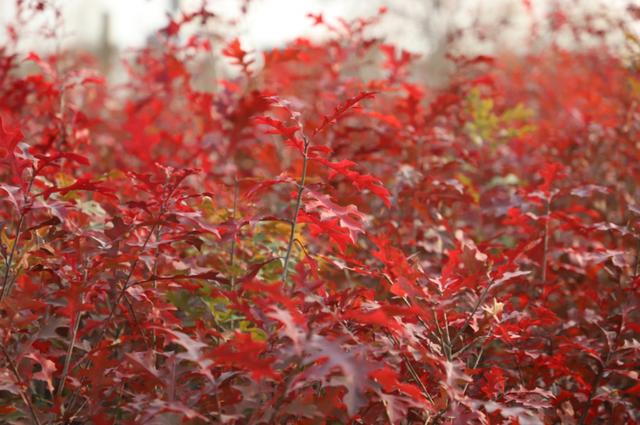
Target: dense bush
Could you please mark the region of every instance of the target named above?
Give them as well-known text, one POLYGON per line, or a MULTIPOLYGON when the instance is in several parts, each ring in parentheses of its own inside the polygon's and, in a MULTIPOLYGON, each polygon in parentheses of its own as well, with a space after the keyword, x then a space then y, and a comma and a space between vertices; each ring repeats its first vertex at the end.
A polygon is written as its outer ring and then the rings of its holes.
POLYGON ((127 63, 127 84, 113 88, 93 71, 91 58, 62 51, 41 56, 19 52, 20 26, 0 52, 0 254, 0 422, 8 423, 63 424, 159 423, 300 424, 625 424, 639 421, 640 318, 638 313, 640 280, 640 80, 633 59, 615 54, 603 43, 567 51, 555 44, 516 57, 447 55, 455 69, 444 89, 427 88, 415 66, 417 57, 367 35, 383 14, 351 22, 328 22, 314 14, 312 24, 326 26, 332 36, 323 41, 298 40, 265 54, 249 52, 236 40, 213 43, 203 36, 184 37, 183 27, 218 19, 204 8, 181 16, 158 33, 155 45, 141 50, 127 63), (217 82, 216 91, 197 90, 192 79, 198 57, 218 49, 238 70, 236 77, 217 82))

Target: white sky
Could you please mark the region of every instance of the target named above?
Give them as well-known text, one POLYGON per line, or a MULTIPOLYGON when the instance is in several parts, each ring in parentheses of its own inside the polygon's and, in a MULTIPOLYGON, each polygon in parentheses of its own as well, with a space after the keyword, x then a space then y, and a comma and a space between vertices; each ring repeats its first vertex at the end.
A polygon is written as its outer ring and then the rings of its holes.
MULTIPOLYGON (((103 13, 108 12, 111 21, 110 38, 112 43, 121 48, 138 47, 144 44, 148 36, 166 23, 166 17, 171 8, 171 0, 56 0, 63 7, 67 39, 73 43, 88 44, 97 44, 100 38, 103 13)), ((330 16, 352 15, 349 11, 355 3, 379 3, 378 0, 273 0, 253 0, 247 20, 242 24, 243 37, 249 43, 261 48, 277 45, 301 35, 309 29, 310 20, 305 17, 308 12, 322 12, 330 16)), ((236 16, 240 8, 241 0, 209 0, 210 9, 226 17, 236 16)), ((10 20, 13 13, 13 0, 0 0, 0 23, 5 24, 10 20)), ((200 4, 200 0, 180 0, 181 7, 185 10, 192 10, 200 4)))
MULTIPOLYGON (((312 34, 308 12, 321 12, 328 18, 370 16, 382 5, 389 6, 390 12, 382 29, 388 39, 414 51, 425 51, 424 23, 430 18, 425 5, 434 0, 252 0, 247 18, 238 29, 243 42, 249 49, 262 49, 280 45, 298 36, 312 34)), ((166 23, 166 15, 170 8, 171 0, 52 0, 63 6, 65 23, 66 43, 96 46, 100 39, 103 13, 109 13, 111 23, 110 42, 119 48, 140 47, 152 33, 166 23)), ((495 19, 502 13, 517 22, 527 18, 521 0, 441 0, 446 11, 440 16, 431 16, 432 33, 441 31, 449 20, 459 25, 469 24, 478 15, 488 20, 495 19)), ((621 10, 630 0, 531 0, 536 16, 541 17, 549 2, 554 2, 567 7, 568 12, 575 8, 574 3, 578 1, 583 5, 605 3, 607 8, 621 10)), ((243 0, 208 0, 211 10, 225 16, 235 16, 243 0)), ((12 15, 11 11, 14 0, 0 0, 0 25, 9 21, 12 15)), ((201 0, 180 0, 182 9, 191 10, 199 5, 201 0)), ((34 37, 30 40, 36 49, 46 48, 41 39, 34 37)))

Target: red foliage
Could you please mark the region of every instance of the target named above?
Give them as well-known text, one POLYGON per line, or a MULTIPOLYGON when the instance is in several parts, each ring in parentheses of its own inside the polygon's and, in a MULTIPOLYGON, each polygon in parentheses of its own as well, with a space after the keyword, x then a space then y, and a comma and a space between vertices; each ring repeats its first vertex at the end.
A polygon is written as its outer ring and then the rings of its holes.
POLYGON ((83 61, 66 52, 60 56, 11 53, 18 35, 0 53, 0 422, 49 424, 91 423, 370 424, 542 424, 637 423, 640 419, 640 250, 640 108, 640 79, 636 68, 603 47, 568 52, 556 46, 518 58, 448 58, 457 66, 448 86, 435 91, 410 73, 418 57, 365 35, 380 17, 333 24, 314 14, 310 25, 326 26, 332 37, 320 43, 302 39, 262 56, 245 51, 237 39, 219 44, 223 56, 240 69, 238 78, 222 81, 213 93, 196 90, 191 75, 195 49, 211 50, 210 42, 193 37, 181 45, 182 25, 219 19, 204 8, 171 22, 157 34, 161 49, 144 48, 128 66, 129 80, 118 94, 83 61), (366 79, 353 70, 377 57, 366 79), (21 58, 38 65, 34 73, 21 72, 21 58))

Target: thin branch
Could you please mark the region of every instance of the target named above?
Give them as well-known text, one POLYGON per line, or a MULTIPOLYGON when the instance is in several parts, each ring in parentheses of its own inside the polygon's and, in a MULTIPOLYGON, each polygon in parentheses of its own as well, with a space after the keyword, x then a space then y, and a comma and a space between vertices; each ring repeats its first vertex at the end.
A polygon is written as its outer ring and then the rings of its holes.
POLYGON ((458 330, 451 341, 451 344, 455 344, 456 341, 461 337, 463 333, 469 325, 473 317, 487 297, 488 293, 494 283, 490 281, 481 294, 474 306, 471 312, 467 317, 461 328, 458 330))
POLYGON ((80 312, 76 314, 75 323, 73 328, 71 338, 66 352, 64 364, 62 373, 57 391, 57 397, 61 397, 63 392, 66 379, 68 375, 69 369, 74 348, 75 348, 75 344, 81 316, 80 312))
POLYGON ((31 190, 36 175, 36 171, 32 169, 32 175, 27 186, 27 189, 24 194, 23 201, 23 205, 20 211, 20 215, 16 230, 16 235, 9 254, 5 262, 5 267, 3 279, 2 288, 0 291, 0 302, 9 294, 12 286, 9 280, 11 268, 13 264, 13 260, 16 250, 16 248, 19 242, 26 214, 25 208, 28 200, 27 197, 31 190))
POLYGON ((5 263, 5 268, 4 272, 2 289, 0 292, 0 301, 2 301, 5 296, 9 294, 10 290, 9 276, 13 261, 14 254, 20 238, 25 216, 24 210, 20 215, 20 217, 17 226, 15 239, 14 239, 11 250, 5 263))
POLYGON ((28 407, 34 422, 37 425, 41 425, 42 423, 40 420, 34 405, 28 395, 24 392, 23 388, 29 388, 23 381, 15 364, 4 346, 0 346, 0 349, 4 355, 6 359, 9 364, 11 370, 19 384, 20 388, 20 395, 23 400, 28 407))
POLYGON ((551 197, 547 198, 546 210, 544 231, 543 254, 541 269, 541 278, 543 283, 546 283, 547 273, 547 261, 548 254, 550 222, 551 202, 551 197))
POLYGON ((438 320, 437 314, 435 310, 432 311, 434 318, 434 322, 436 326, 436 328, 438 332, 438 338, 442 352, 442 353, 446 355, 447 351, 446 345, 443 332, 438 320))
MULTIPOLYGON (((234 234, 231 241, 230 254, 230 262, 229 266, 231 275, 231 289, 233 290, 235 287, 235 283, 236 279, 234 270, 236 243, 236 234, 234 234)), ((232 214, 232 218, 234 222, 234 228, 237 215, 237 203, 239 188, 237 177, 234 180, 233 206, 232 214)))
MULTIPOLYGON (((119 305, 124 297, 128 301, 125 297, 126 291, 129 287, 129 283, 138 265, 140 256, 138 256, 133 262, 123 284, 122 288, 115 302, 110 311, 109 315, 105 321, 110 324, 119 305)), ((144 241, 140 251, 144 252, 152 235, 153 235, 157 226, 157 223, 154 223, 147 236, 144 241)))
MULTIPOLYGON (((416 370, 410 358, 405 354, 401 352, 401 357, 405 363, 409 372, 413 379, 420 388, 423 393, 432 404, 432 405, 436 405, 430 393, 421 379, 416 370)), ((392 340, 397 343, 392 336, 392 340)))
POLYGON ((637 237, 637 245, 635 262, 634 269, 634 275, 633 277, 634 279, 638 277, 640 273, 640 237, 637 237))
MULTIPOLYGON (((70 340, 65 357, 63 369, 59 384, 57 390, 56 394, 59 399, 62 396, 71 361, 79 327, 80 319, 83 312, 77 312, 75 316, 75 320, 70 340)), ((82 265, 84 269, 83 274, 83 280, 82 278, 83 285, 86 284, 88 271, 85 264, 82 265)), ((64 402, 62 405, 63 408, 61 413, 65 412, 64 411, 64 402)), ((82 301, 84 303, 84 295, 82 301)))
POLYGON ((467 344, 462 347, 454 353, 453 352, 452 356, 454 359, 460 356, 466 352, 467 350, 475 345, 479 342, 483 342, 488 339, 491 335, 482 335, 475 339, 473 340, 467 344))
MULTIPOLYGON (((618 344, 623 331, 623 319, 621 319, 619 324, 613 344, 608 346, 607 354, 604 362, 600 361, 597 363, 598 371, 593 380, 587 401, 585 403, 579 420, 577 425, 584 425, 591 407, 592 402, 595 397, 601 381, 613 355, 617 349, 618 344)), ((603 332, 605 339, 607 339, 607 335, 604 329, 600 328, 603 332)))
MULTIPOLYGON (((484 352, 485 347, 483 346, 482 346, 477 356, 473 366, 472 369, 476 369, 477 368, 479 364, 481 359, 484 352)), ((464 387, 463 390, 462 394, 465 395, 468 388, 470 384, 470 382, 467 382, 464 387)))
POLYGON ((306 180, 308 164, 308 151, 310 144, 309 139, 303 135, 304 144, 302 172, 299 184, 298 185, 297 197, 293 214, 291 221, 291 226, 288 244, 284 262, 284 268, 282 278, 283 283, 286 284, 288 275, 289 264, 294 241, 298 215, 302 205, 302 198, 306 180))
POLYGON ((593 400, 599 387, 602 378, 604 373, 605 367, 602 363, 597 363, 598 371, 594 378, 592 382, 591 387, 588 398, 583 408, 580 418, 578 422, 579 425, 584 425, 593 400))
POLYGON ((312 258, 313 260, 313 257, 309 252, 302 242, 298 239, 297 238, 293 241, 298 244, 306 256, 312 258))
MULTIPOLYGON (((424 394, 431 403, 435 404, 433 399, 425 384, 421 380, 410 359, 403 353, 401 353, 401 357, 405 363, 409 372, 413 379, 418 385, 421 389, 424 394)), ((422 318, 418 314, 418 319, 425 329, 429 329, 429 328, 422 318)), ((399 343, 395 337, 389 333, 387 334, 392 340, 396 346, 399 346, 399 343)), ((403 301, 407 306, 411 307, 411 303, 407 297, 402 297, 403 301)), ((391 280, 387 275, 383 273, 383 277, 391 284, 394 284, 391 280)), ((427 421, 429 420, 427 417, 427 421)))
MULTIPOLYGON (((417 318, 419 322, 427 331, 430 327, 418 313, 417 318)), ((411 302, 408 296, 403 296, 402 299, 407 306, 411 308, 413 307, 411 302)), ((382 277, 391 285, 395 284, 391 279, 386 273, 382 273, 382 277)), ((431 341, 436 343, 441 342, 441 339, 436 337, 435 333, 434 335, 427 334, 428 336, 432 336, 435 341, 431 341)), ((438 324, 436 323, 436 326, 440 332, 438 324)), ((418 304, 418 299, 413 300, 418 304)), ((345 271, 349 271, 345 267, 345 271)), ((437 317, 435 321, 437 322, 437 317)))

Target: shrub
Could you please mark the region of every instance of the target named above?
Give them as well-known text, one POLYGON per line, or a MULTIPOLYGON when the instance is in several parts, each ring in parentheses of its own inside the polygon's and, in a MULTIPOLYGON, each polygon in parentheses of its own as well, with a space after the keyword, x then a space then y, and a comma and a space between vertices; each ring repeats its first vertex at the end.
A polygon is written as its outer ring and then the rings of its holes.
POLYGON ((93 423, 368 424, 539 424, 636 423, 639 419, 639 348, 640 229, 638 136, 640 83, 636 68, 604 45, 570 51, 554 46, 520 56, 448 56, 456 68, 444 89, 428 88, 412 70, 417 57, 366 35, 382 15, 334 25, 315 15, 315 25, 326 25, 333 35, 324 41, 298 40, 263 54, 249 51, 236 39, 215 46, 238 71, 235 77, 219 81, 214 92, 194 88, 198 52, 213 48, 205 36, 181 37, 184 25, 218 19, 204 8, 181 15, 157 33, 158 46, 141 49, 127 65, 128 81, 116 90, 93 70, 92 59, 65 51, 41 56, 16 51, 19 34, 0 51, 0 254, 0 416, 4 422, 47 424, 93 423), (367 78, 355 71, 367 65, 367 78))

